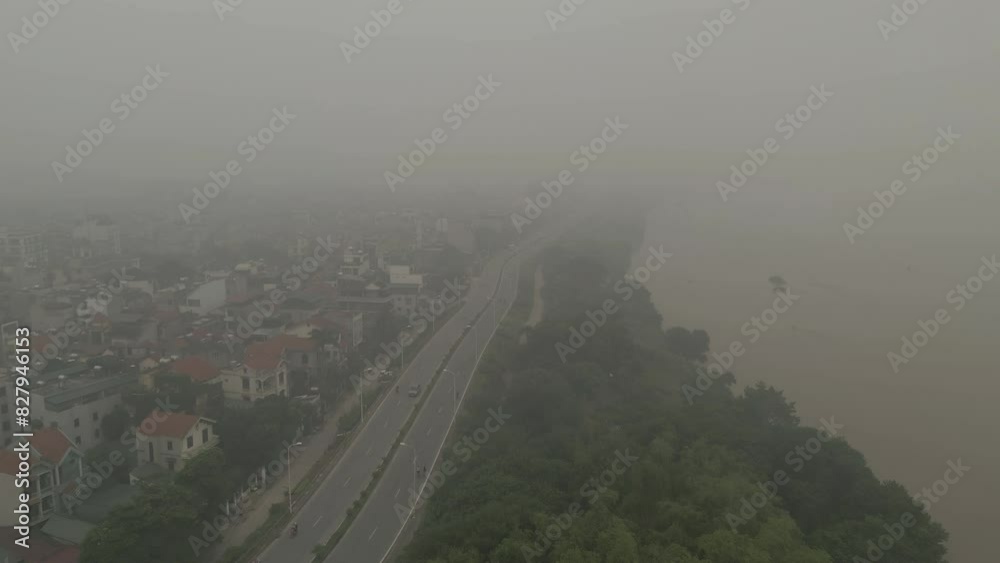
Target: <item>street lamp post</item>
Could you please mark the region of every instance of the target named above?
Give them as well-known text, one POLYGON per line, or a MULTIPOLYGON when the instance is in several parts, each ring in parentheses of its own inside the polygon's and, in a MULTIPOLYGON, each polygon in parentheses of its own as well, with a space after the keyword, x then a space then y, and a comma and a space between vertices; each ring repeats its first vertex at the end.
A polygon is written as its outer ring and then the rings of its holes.
POLYGON ((358 386, 360 398, 360 403, 361 415, 360 426, 364 427, 364 398, 363 394, 364 378, 362 378, 358 386))
POLYGON ((457 387, 457 374, 449 369, 446 368, 442 371, 445 373, 450 373, 453 377, 454 404, 454 410, 457 414, 457 400, 458 396, 457 387))
POLYGON ((416 490, 416 473, 417 467, 416 463, 417 459, 417 452, 415 446, 408 444, 404 442, 400 442, 400 446, 410 447, 413 451, 413 488, 414 494, 418 494, 416 490))
POLYGON ((291 469, 291 460, 290 449, 293 447, 301 446, 303 442, 296 442, 296 443, 288 445, 286 449, 286 455, 288 459, 288 469, 287 473, 288 479, 288 503, 289 513, 292 514, 292 492, 291 469))
MULTIPOLYGON (((401 360, 400 371, 401 375, 405 370, 405 346, 402 345, 402 342, 400 342, 401 360)), ((405 328, 408 332, 413 326, 408 324, 405 328)))

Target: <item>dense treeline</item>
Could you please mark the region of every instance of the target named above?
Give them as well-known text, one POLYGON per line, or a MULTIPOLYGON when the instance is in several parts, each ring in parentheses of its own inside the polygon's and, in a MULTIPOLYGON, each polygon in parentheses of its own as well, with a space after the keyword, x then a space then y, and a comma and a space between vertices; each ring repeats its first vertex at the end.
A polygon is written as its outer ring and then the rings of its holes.
POLYGON ((779 391, 761 384, 734 395, 735 378, 727 373, 689 404, 681 387, 693 384, 708 339, 697 332, 662 331, 661 318, 641 287, 628 296, 613 289, 626 273, 638 227, 587 224, 593 239, 552 249, 543 256, 545 317, 521 345, 510 330, 499 336, 456 428, 455 439, 474 434, 488 408, 502 408, 511 418, 472 455, 453 460, 459 468, 429 499, 418 531, 400 560, 406 563, 635 563, 841 563, 878 560, 883 563, 936 563, 944 561, 946 533, 896 482, 880 482, 867 466, 864 457, 837 436, 837 417, 801 426, 793 405, 779 391), (607 298, 621 308, 563 362, 555 348, 586 322, 607 298))

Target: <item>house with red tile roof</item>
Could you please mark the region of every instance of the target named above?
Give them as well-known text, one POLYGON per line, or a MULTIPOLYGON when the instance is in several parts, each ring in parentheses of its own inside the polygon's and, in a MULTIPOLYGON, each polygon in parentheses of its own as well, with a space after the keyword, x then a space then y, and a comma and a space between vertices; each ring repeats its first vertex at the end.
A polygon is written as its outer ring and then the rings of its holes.
POLYGON ((315 354, 316 344, 310 340, 284 335, 280 336, 266 341, 252 343, 246 350, 242 364, 223 371, 221 376, 224 396, 227 406, 234 407, 249 406, 257 400, 271 396, 288 396, 288 385, 289 365, 285 354, 294 352, 315 354))
POLYGON ((216 421, 196 415, 181 413, 166 412, 156 409, 136 428, 136 444, 138 459, 138 466, 132 473, 132 483, 142 480, 145 476, 165 470, 169 472, 180 471, 190 459, 209 448, 215 447, 218 443, 218 438, 213 431, 216 421), (147 466, 158 466, 158 470, 147 466))
POLYGON ((30 523, 35 524, 46 520, 55 513, 65 511, 59 493, 73 484, 75 479, 83 472, 83 455, 65 434, 57 428, 43 428, 35 430, 32 437, 15 441, 11 448, 0 450, 0 527, 19 525, 14 510, 19 505, 18 498, 26 486, 30 496, 28 504, 30 523), (21 443, 27 443, 27 448, 21 448, 21 443))
POLYGON ((194 383, 211 383, 217 381, 222 371, 211 362, 203 358, 196 356, 188 356, 175 361, 170 364, 167 369, 174 374, 189 376, 194 383))

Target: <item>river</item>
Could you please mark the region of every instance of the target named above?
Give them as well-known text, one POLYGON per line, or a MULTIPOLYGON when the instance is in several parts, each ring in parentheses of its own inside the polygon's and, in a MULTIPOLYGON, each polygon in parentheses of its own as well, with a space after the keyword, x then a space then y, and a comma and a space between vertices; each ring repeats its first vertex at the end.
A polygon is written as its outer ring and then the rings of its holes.
POLYGON ((717 352, 739 339, 748 350, 732 367, 740 389, 761 379, 780 388, 794 401, 805 424, 816 425, 820 417, 836 417, 850 443, 864 454, 879 478, 899 481, 915 494, 943 477, 950 460, 961 461, 972 469, 933 504, 930 513, 951 532, 950 562, 979 563, 992 551, 996 506, 1000 505, 1000 454, 996 453, 996 403, 1000 387, 996 367, 997 318, 1000 313, 1000 276, 986 281, 961 310, 947 299, 952 288, 978 274, 982 258, 996 255, 1000 240, 977 229, 996 232, 995 218, 968 208, 966 227, 947 235, 904 225, 920 218, 919 206, 890 211, 898 215, 891 226, 865 233, 871 243, 851 245, 833 218, 811 217, 814 228, 804 228, 801 213, 789 222, 781 211, 754 216, 725 207, 718 197, 687 196, 667 195, 661 208, 648 214, 645 246, 663 244, 673 255, 668 266, 646 283, 667 325, 707 329, 717 352), (740 327, 770 306, 775 298, 768 277, 782 275, 798 299, 754 344, 740 327), (937 309, 946 309, 950 320, 895 374, 886 355, 891 351, 901 354, 902 338, 919 330, 918 322, 932 319, 937 309))

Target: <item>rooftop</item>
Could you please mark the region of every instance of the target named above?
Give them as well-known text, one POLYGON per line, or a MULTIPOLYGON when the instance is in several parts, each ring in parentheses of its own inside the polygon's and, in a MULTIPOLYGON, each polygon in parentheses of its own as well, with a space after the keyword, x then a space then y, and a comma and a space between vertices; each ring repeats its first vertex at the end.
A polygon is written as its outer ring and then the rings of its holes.
POLYGON ((84 399, 91 395, 115 391, 137 380, 133 375, 126 375, 110 377, 84 376, 73 378, 67 377, 61 380, 52 376, 56 373, 43 375, 51 383, 36 389, 35 393, 43 397, 48 408, 54 410, 63 410, 84 399))
POLYGON ((208 381, 217 377, 220 373, 219 368, 207 360, 196 356, 189 356, 173 362, 169 367, 169 370, 177 374, 189 376, 193 381, 201 383, 208 381))
POLYGON ((179 439, 185 437, 190 431, 202 418, 200 416, 182 413, 166 413, 157 409, 141 423, 137 431, 140 434, 151 437, 170 437, 179 439), (148 432, 143 428, 152 428, 148 432))

